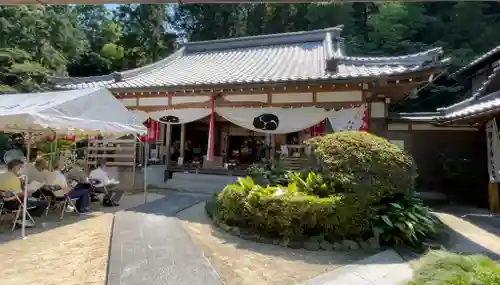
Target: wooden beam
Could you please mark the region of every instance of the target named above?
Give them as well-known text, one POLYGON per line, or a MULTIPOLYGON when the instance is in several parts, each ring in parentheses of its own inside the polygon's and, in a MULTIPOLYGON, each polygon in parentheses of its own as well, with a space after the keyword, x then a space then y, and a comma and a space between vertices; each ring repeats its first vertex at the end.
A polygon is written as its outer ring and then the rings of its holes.
POLYGON ((209 89, 204 88, 196 89, 196 87, 189 89, 183 89, 180 87, 149 87, 137 89, 132 88, 128 89, 113 89, 112 91, 114 95, 126 98, 131 96, 148 97, 165 97, 169 95, 180 96, 187 96, 206 95, 214 93, 223 93, 221 95, 263 93, 296 93, 336 91, 349 91, 362 90, 364 84, 373 85, 373 81, 368 81, 366 82, 353 83, 321 84, 313 84, 309 85, 296 83, 292 82, 285 84, 278 85, 274 87, 252 87, 251 85, 247 85, 239 87, 224 87, 209 89))
POLYGON ((493 213, 500 213, 500 205, 499 188, 499 184, 497 183, 489 183, 488 187, 489 205, 489 210, 493 213))

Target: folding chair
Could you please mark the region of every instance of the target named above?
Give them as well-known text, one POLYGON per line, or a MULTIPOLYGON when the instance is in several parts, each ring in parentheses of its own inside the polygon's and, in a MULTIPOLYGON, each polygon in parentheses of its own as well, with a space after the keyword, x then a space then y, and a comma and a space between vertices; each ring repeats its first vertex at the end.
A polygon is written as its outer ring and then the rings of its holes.
POLYGON ((63 219, 64 215, 65 212, 68 205, 74 208, 75 214, 79 214, 78 210, 76 206, 76 202, 79 198, 72 198, 67 194, 63 194, 63 196, 59 196, 55 193, 53 192, 61 190, 60 186, 59 188, 52 186, 50 186, 44 189, 51 191, 52 191, 53 195, 54 195, 55 199, 49 199, 50 201, 49 205, 46 210, 45 215, 46 216, 47 216, 50 208, 50 204, 54 203, 53 207, 61 206, 61 210, 60 219, 63 219))
MULTIPOLYGON (((14 231, 16 226, 16 224, 19 218, 22 213, 24 204, 23 203, 23 202, 20 198, 15 192, 8 190, 0 190, 1 200, 0 222, 1 221, 2 221, 3 216, 6 214, 15 214, 15 217, 13 221, 12 231, 14 231), (7 202, 6 198, 15 198, 17 201, 19 205, 17 209, 13 210, 8 210, 10 209, 5 208, 5 202, 7 202)), ((29 214, 28 210, 36 208, 33 206, 28 206, 26 210, 26 214, 29 219, 34 224, 36 224, 34 220, 30 214, 29 214)), ((7 200, 10 201, 14 201, 12 200, 7 200)))
POLYGON ((101 180, 97 179, 90 179, 89 177, 89 181, 92 188, 92 192, 95 194, 99 195, 100 194, 104 194, 104 197, 108 196, 109 198, 110 196, 110 194, 106 186, 101 180), (100 188, 104 189, 104 192, 97 192, 97 188, 100 188), (96 186, 100 184, 104 185, 102 187, 98 187, 96 186))

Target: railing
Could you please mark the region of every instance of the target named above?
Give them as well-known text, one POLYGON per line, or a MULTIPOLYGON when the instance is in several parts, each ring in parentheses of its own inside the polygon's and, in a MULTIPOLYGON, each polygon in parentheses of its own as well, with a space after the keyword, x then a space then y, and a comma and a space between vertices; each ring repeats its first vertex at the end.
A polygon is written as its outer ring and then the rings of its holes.
POLYGON ((307 145, 290 145, 286 144, 288 145, 282 145, 281 148, 281 155, 284 156, 301 156, 305 155, 306 156, 310 156, 311 154, 311 146, 307 145))

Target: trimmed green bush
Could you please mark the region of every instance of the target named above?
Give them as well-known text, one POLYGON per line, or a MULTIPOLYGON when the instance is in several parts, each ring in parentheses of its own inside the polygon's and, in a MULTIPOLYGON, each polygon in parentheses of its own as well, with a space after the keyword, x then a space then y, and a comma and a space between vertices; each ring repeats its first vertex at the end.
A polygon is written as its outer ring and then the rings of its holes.
POLYGON ((407 283, 407 285, 496 285, 500 284, 500 265, 489 258, 481 255, 464 255, 441 251, 431 251, 420 260, 414 273, 413 280, 407 283))
POLYGON ((313 138, 307 142, 314 147, 314 153, 321 163, 324 169, 328 171, 336 191, 368 193, 370 197, 376 201, 396 193, 407 193, 414 190, 415 182, 417 175, 417 170, 412 158, 403 150, 385 139, 366 132, 347 131, 329 134, 325 136, 313 138))
POLYGON ((213 214, 213 218, 222 221, 231 226, 236 226, 246 228, 251 228, 267 236, 285 239, 295 238, 304 235, 324 234, 330 240, 359 237, 370 230, 370 221, 367 217, 375 215, 375 211, 365 205, 355 194, 338 194, 322 198, 302 192, 295 183, 290 183, 287 187, 281 186, 270 186, 264 187, 254 183, 251 177, 238 179, 238 183, 227 185, 211 205, 217 204, 218 212, 213 214))
POLYGON ((343 132, 320 137, 309 141, 314 147, 315 154, 322 166, 306 173, 288 172, 276 165, 254 165, 248 171, 249 176, 227 186, 207 204, 206 210, 214 220, 223 222, 229 226, 251 229, 267 237, 278 238, 284 241, 307 236, 323 235, 331 242, 342 239, 364 239, 375 235, 390 244, 400 242, 413 244, 420 240, 430 232, 425 224, 415 224, 430 218, 420 205, 408 204, 399 205, 395 198, 412 192, 416 177, 416 168, 411 157, 402 150, 386 140, 364 132, 343 132), (418 220, 413 220, 414 215, 418 220))

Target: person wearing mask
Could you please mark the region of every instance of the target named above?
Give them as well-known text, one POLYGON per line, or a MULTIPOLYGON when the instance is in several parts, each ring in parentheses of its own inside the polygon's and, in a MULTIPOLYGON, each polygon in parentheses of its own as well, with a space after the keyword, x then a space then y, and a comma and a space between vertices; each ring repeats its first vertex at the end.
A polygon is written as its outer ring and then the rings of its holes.
MULTIPOLYGON (((8 171, 4 173, 0 174, 0 190, 7 191, 11 191, 15 193, 23 203, 24 195, 24 190, 21 185, 21 175, 22 177, 24 163, 20 160, 11 160, 7 165, 8 171)), ((48 201, 43 201, 27 200, 28 211, 32 216, 39 217, 43 215, 48 205, 48 201)), ((18 200, 15 196, 11 196, 6 193, 3 198, 5 208, 13 211, 18 209, 20 205, 18 200)), ((28 219, 26 221, 26 226, 34 226, 33 222, 28 219)), ((28 196, 34 191, 28 187, 28 196)), ((20 219, 15 223, 22 224, 22 220, 20 219)))
POLYGON ((105 169, 106 164, 104 160, 98 161, 98 163, 96 168, 90 172, 89 178, 98 181, 94 186, 94 191, 98 193, 108 193, 104 196, 103 203, 104 206, 119 206, 119 202, 124 193, 122 190, 116 190, 118 183, 113 183, 110 179, 105 169))

